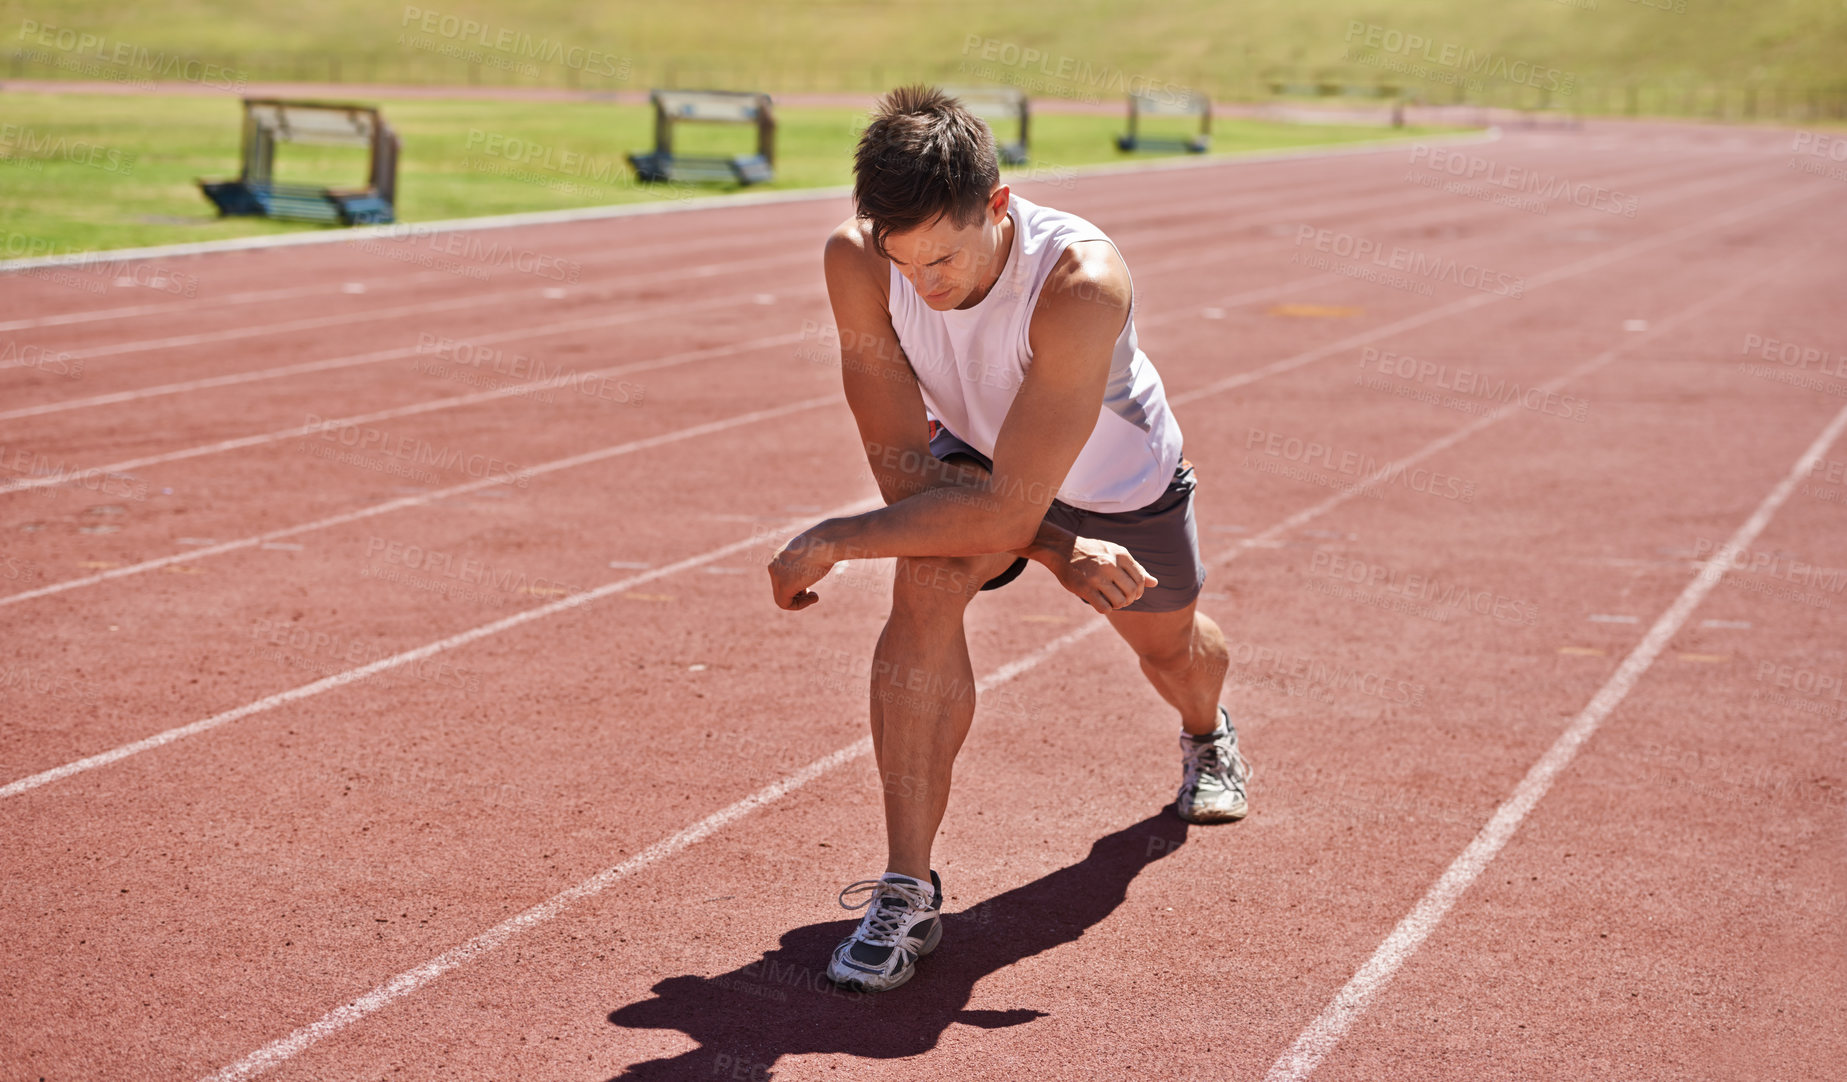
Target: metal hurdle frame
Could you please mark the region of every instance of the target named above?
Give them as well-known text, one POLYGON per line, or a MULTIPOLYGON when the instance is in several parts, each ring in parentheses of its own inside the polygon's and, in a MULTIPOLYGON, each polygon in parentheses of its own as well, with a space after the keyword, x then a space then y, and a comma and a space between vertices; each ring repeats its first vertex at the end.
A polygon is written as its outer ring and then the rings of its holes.
POLYGON ((1019 165, 1027 162, 1029 155, 1030 108, 1028 94, 1016 87, 969 87, 965 88, 944 88, 944 92, 960 101, 969 111, 987 123, 995 135, 997 154, 1002 164, 1019 165), (1018 138, 1005 143, 995 121, 1018 122, 1018 138))
POLYGON ((394 222, 399 140, 375 106, 266 98, 244 98, 244 115, 241 170, 237 180, 196 182, 223 216, 260 216, 351 225, 394 222), (291 143, 368 147, 367 182, 358 188, 330 188, 277 182, 274 178, 277 145, 291 143))
POLYGON ((1164 95, 1141 92, 1128 95, 1128 132, 1115 138, 1118 149, 1125 152, 1183 150, 1190 153, 1205 153, 1210 146, 1211 101, 1205 95, 1190 92, 1183 96, 1164 95), (1144 116, 1199 116, 1200 132, 1191 139, 1149 138, 1140 134, 1140 118, 1144 116))
POLYGON ((636 151, 626 155, 639 180, 647 182, 674 181, 734 181, 741 185, 769 182, 774 176, 776 127, 771 96, 766 93, 700 90, 668 90, 652 89, 649 99, 655 110, 655 149, 647 152, 636 151), (755 125, 757 136, 756 154, 727 157, 676 155, 673 150, 674 125, 682 122, 705 123, 746 123, 755 125))

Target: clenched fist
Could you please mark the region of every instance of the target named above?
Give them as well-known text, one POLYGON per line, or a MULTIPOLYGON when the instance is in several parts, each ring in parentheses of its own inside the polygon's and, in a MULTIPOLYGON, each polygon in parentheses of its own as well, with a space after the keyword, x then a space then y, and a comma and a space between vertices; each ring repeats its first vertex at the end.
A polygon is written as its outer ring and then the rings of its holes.
POLYGON ((1141 597, 1146 588, 1158 585, 1158 579, 1147 573, 1124 546, 1103 540, 1079 537, 1074 539, 1069 556, 1053 567, 1061 584, 1100 613, 1106 614, 1132 604, 1141 597))

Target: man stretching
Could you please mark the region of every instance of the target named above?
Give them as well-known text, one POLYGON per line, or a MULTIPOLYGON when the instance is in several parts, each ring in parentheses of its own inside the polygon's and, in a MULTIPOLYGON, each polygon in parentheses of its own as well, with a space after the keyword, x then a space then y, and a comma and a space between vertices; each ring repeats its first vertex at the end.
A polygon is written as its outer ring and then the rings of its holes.
POLYGON ((1130 275, 1114 244, 1090 222, 1014 196, 1000 181, 992 132, 956 100, 932 88, 896 89, 879 103, 854 156, 856 216, 833 231, 825 246, 825 275, 841 344, 844 389, 886 506, 861 515, 821 521, 784 546, 768 567, 777 605, 799 611, 819 600, 810 588, 841 560, 897 557, 891 612, 876 647, 869 718, 875 753, 883 787, 889 858, 885 875, 844 888, 841 905, 868 908, 856 932, 836 948, 827 975, 837 982, 870 992, 901 986, 941 938, 942 883, 930 866, 931 846, 946 808, 954 759, 969 730, 976 704, 962 615, 976 592, 1003 586, 1034 560, 1106 618, 1135 652, 1151 685, 1180 713, 1183 778, 1175 807, 1190 822, 1219 822, 1245 816, 1247 772, 1229 714, 1218 701, 1229 658, 1222 633, 1195 605, 1204 581, 1191 502, 1195 479, 1157 372, 1137 346, 1130 275))

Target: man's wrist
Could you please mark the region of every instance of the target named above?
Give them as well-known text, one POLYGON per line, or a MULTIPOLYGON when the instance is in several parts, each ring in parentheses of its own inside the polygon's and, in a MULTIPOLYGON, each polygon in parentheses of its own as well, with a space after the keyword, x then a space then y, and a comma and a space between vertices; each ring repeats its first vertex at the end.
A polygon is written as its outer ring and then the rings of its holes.
POLYGON ((1055 570, 1068 563, 1077 535, 1042 520, 1033 540, 1026 548, 1015 550, 1013 554, 1042 564, 1055 570))
POLYGON ((852 557, 849 551, 852 531, 848 519, 830 518, 815 525, 801 535, 801 551, 806 558, 832 564, 852 557))

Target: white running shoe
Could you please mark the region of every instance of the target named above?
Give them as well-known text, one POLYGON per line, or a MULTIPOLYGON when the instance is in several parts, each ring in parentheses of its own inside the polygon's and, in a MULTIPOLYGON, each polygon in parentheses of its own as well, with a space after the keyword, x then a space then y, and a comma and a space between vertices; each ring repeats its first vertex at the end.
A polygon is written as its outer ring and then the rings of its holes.
POLYGON ((918 958, 933 951, 940 941, 942 892, 939 876, 932 870, 930 884, 896 873, 887 873, 879 880, 859 881, 841 890, 839 900, 844 909, 867 908, 859 928, 836 948, 826 974, 831 981, 866 992, 890 990, 903 984, 914 975, 918 958), (860 892, 867 893, 865 900, 849 905, 847 895, 860 892))
POLYGON ((1219 726, 1213 734, 1198 737, 1182 732, 1180 742, 1183 758, 1183 780, 1176 796, 1176 810, 1182 818, 1195 823, 1225 822, 1243 818, 1248 812, 1246 787, 1251 777, 1250 767, 1239 751, 1236 730, 1225 708, 1221 704, 1219 726))

